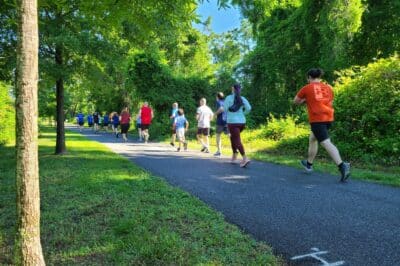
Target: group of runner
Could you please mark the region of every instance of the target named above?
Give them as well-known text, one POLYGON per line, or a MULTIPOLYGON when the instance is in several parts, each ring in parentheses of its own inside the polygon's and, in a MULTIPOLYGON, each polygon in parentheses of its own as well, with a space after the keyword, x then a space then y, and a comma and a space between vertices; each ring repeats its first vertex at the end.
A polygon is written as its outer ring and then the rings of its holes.
MULTIPOLYGON (((92 114, 88 114, 86 118, 88 126, 92 128, 96 132, 97 132, 101 129, 107 129, 109 125, 110 117, 106 112, 103 116, 99 111, 98 113, 97 111, 92 114)), ((79 127, 79 129, 81 132, 84 125, 85 119, 85 118, 84 114, 80 111, 78 113, 76 117, 77 123, 79 127)))
MULTIPOLYGON (((323 70, 314 67, 307 72, 308 84, 302 88, 296 95, 293 102, 298 105, 305 104, 307 108, 311 130, 309 140, 308 155, 307 159, 299 161, 307 172, 313 172, 313 163, 318 151, 318 143, 324 148, 338 167, 341 176, 340 181, 345 182, 350 177, 350 163, 343 161, 337 148, 331 141, 329 135, 329 130, 334 120, 333 100, 334 96, 331 86, 321 81, 323 70)), ((245 129, 246 121, 246 116, 251 110, 251 106, 246 98, 241 95, 241 87, 238 83, 231 87, 232 93, 225 98, 222 92, 216 93, 216 109, 214 113, 208 105, 205 98, 200 99, 196 113, 197 127, 197 139, 201 146, 201 152, 210 153, 209 139, 211 122, 216 116, 216 142, 217 150, 214 155, 220 157, 222 152, 221 137, 222 133, 229 134, 232 152, 231 162, 236 164, 240 153, 242 159, 239 163, 240 167, 245 167, 250 163, 241 140, 241 132, 245 129)), ((170 120, 172 127, 171 145, 175 148, 175 142, 178 141, 177 151, 186 150, 188 145, 185 135, 189 127, 189 123, 184 114, 184 110, 175 101, 172 105, 170 120)), ((119 116, 115 111, 110 115, 108 120, 96 112, 88 117, 89 127, 92 116, 94 125, 101 123, 103 127, 110 121, 112 121, 113 130, 118 138, 118 127, 120 123, 122 137, 126 141, 131 117, 126 107, 119 116)), ((143 140, 147 143, 149 139, 149 130, 154 114, 146 101, 135 118, 139 136, 139 140, 143 140)), ((83 116, 80 112, 77 117, 80 129, 83 125, 83 116)))
MULTIPOLYGON (((214 155, 221 156, 222 152, 221 137, 222 133, 229 135, 231 142, 231 146, 233 154, 231 162, 236 164, 239 152, 243 159, 239 162, 240 167, 246 167, 250 162, 245 153, 244 147, 241 141, 240 134, 245 127, 246 121, 245 115, 250 112, 251 107, 247 99, 240 95, 241 91, 241 85, 235 84, 232 88, 232 94, 226 97, 221 91, 216 94, 216 111, 214 112, 208 107, 206 98, 201 98, 196 112, 197 128, 197 139, 201 146, 200 152, 209 153, 210 146, 209 139, 211 127, 211 121, 216 117, 216 134, 217 150, 214 155)), ((171 146, 175 147, 176 139, 178 143, 177 151, 180 151, 183 145, 185 151, 187 148, 187 142, 185 137, 185 133, 189 127, 189 123, 184 114, 184 110, 178 107, 178 103, 172 103, 172 109, 170 117, 172 126, 171 146)))
MULTIPOLYGON (((124 141, 128 141, 127 136, 129 128, 130 128, 131 116, 127 107, 125 107, 119 115, 116 111, 107 114, 107 113, 103 115, 97 111, 92 114, 88 114, 86 118, 89 127, 93 129, 95 133, 99 132, 102 129, 107 130, 110 126, 117 139, 121 135, 124 141)), ((138 129, 139 137, 140 141, 144 140, 147 144, 149 137, 148 129, 154 116, 153 111, 149 106, 146 101, 141 108, 136 118, 136 125, 138 129)), ((85 117, 83 113, 79 112, 76 117, 77 123, 81 132, 84 125, 85 117)))

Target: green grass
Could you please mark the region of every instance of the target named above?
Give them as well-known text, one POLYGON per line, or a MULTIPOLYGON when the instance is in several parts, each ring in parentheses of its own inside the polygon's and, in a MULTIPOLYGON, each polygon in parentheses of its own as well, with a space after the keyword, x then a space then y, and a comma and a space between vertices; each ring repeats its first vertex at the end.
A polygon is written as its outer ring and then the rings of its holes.
MULTIPOLYGON (((301 168, 299 161, 307 156, 308 141, 299 141, 295 138, 289 138, 278 141, 268 139, 262 136, 262 129, 250 130, 246 129, 242 134, 242 140, 247 154, 250 158, 275 163, 301 168)), ((389 167, 371 164, 359 161, 352 161, 350 157, 349 159, 352 164, 352 173, 351 175, 353 179, 364 180, 370 181, 382 184, 400 187, 400 167, 396 166, 389 167)), ((321 146, 319 152, 314 164, 314 168, 316 171, 329 173, 335 175, 339 174, 337 168, 321 146)), ((223 145, 223 154, 231 156, 232 152, 230 146, 230 141, 228 137, 223 135, 222 141, 223 145)), ((201 149, 200 145, 194 139, 194 135, 190 135, 189 149, 201 149)), ((215 135, 210 138, 211 154, 216 151, 215 135)), ((299 132, 300 137, 304 133, 308 134, 308 129, 307 132, 299 132)), ((167 142, 171 141, 168 138, 167 142)))
MULTIPOLYGON (((275 265, 279 263, 265 243, 257 242, 234 226, 225 222, 222 215, 212 210, 199 200, 180 190, 172 187, 162 180, 137 167, 126 159, 111 152, 100 144, 86 139, 78 134, 67 132, 68 153, 63 156, 54 156, 55 134, 47 129, 41 131, 40 144, 41 221, 42 244, 47 265, 275 265)), ((12 264, 12 249, 16 216, 15 208, 14 147, 0 147, 0 265, 12 264)))

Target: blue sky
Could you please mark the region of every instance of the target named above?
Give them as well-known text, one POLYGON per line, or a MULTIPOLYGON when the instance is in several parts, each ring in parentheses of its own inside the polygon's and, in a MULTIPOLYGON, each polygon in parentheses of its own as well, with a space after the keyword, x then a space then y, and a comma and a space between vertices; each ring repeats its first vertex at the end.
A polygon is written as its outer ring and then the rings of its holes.
MULTIPOLYGON (((220 33, 225 32, 231 30, 240 26, 241 16, 240 18, 240 13, 237 7, 232 7, 225 9, 218 9, 217 0, 204 0, 202 4, 198 6, 197 12, 201 17, 202 22, 207 19, 210 15, 212 18, 211 26, 212 30, 216 33, 220 33)), ((202 30, 202 25, 195 25, 196 28, 202 30)))

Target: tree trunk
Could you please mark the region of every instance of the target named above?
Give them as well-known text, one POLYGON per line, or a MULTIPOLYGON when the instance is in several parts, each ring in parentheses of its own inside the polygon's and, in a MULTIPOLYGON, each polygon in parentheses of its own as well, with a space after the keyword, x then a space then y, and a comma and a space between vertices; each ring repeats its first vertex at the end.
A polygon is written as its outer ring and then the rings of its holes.
POLYGON ((16 177, 17 199, 17 230, 15 248, 15 265, 45 265, 40 239, 40 199, 39 180, 38 157, 38 35, 37 4, 37 0, 18 0, 19 22, 18 39, 16 83, 16 177))
MULTIPOLYGON (((65 119, 64 106, 64 89, 63 78, 61 75, 56 82, 56 99, 57 103, 56 112, 56 118, 57 122, 56 126, 57 128, 56 145, 56 149, 55 154, 63 154, 66 152, 65 137, 65 130, 64 123, 65 119)), ((56 46, 55 58, 56 64, 58 69, 62 69, 63 61, 63 55, 61 46, 56 46)))

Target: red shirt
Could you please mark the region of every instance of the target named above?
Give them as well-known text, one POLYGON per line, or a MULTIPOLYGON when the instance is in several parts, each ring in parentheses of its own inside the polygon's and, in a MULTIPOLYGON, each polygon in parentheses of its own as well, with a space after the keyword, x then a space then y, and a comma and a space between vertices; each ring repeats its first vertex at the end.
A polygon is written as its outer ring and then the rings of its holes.
POLYGON ((306 101, 310 123, 317 122, 333 122, 334 118, 333 100, 334 96, 332 88, 328 85, 320 82, 312 82, 305 86, 298 92, 297 97, 301 99, 305 99, 306 101))
POLYGON ((129 124, 130 120, 130 114, 127 112, 122 112, 121 115, 121 124, 129 124))
POLYGON ((141 124, 146 125, 147 125, 151 124, 152 118, 152 109, 149 107, 145 107, 144 105, 141 109, 141 124))

